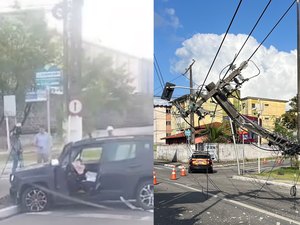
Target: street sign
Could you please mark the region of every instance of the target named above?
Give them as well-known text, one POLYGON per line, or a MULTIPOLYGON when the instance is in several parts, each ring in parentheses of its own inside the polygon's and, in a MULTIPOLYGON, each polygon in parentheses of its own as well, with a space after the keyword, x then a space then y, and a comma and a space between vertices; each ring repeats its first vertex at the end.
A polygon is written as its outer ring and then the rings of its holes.
POLYGON ((189 129, 187 130, 185 130, 185 136, 190 137, 191 135, 191 130, 189 129))
POLYGON ((53 68, 49 70, 43 70, 36 73, 35 81, 37 90, 44 90, 48 88, 49 88, 51 94, 63 94, 63 80, 61 70, 60 70, 56 68, 53 68))
POLYGON ((39 90, 35 91, 27 92, 25 96, 25 102, 40 102, 47 101, 47 92, 44 90, 39 90))
POLYGON ((71 101, 70 101, 69 105, 69 109, 70 113, 75 114, 79 114, 81 112, 82 108, 82 103, 78 100, 73 100, 71 101))
POLYGON ((16 116, 16 102, 15 95, 7 95, 5 96, 4 97, 4 116, 7 117, 12 116, 12 117, 16 116))

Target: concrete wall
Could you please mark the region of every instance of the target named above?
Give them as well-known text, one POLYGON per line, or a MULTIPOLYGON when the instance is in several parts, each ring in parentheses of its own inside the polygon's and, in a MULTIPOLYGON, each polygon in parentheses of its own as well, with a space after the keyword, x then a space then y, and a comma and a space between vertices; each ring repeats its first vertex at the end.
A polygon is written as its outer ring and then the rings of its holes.
MULTIPOLYGON (((155 159, 165 160, 169 161, 188 162, 188 159, 191 153, 191 151, 187 145, 158 145, 155 154, 155 159)), ((244 151, 245 159, 257 159, 258 157, 263 158, 271 157, 275 157, 277 153, 273 152, 264 151, 252 145, 246 145, 238 144, 237 147, 238 155, 241 160, 243 156, 243 149, 244 151)), ((218 157, 219 161, 236 161, 236 155, 235 150, 233 144, 217 144, 217 148, 216 153, 218 157)), ((263 148, 267 148, 267 146, 262 146, 263 148)))

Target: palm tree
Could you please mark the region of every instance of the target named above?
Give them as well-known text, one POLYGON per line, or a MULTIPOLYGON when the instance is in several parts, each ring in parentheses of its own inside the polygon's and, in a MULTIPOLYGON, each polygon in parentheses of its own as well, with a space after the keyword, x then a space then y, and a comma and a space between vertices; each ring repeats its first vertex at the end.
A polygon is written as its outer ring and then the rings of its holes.
POLYGON ((207 137, 205 141, 207 143, 228 143, 229 140, 230 142, 230 131, 226 125, 227 124, 222 124, 222 125, 218 127, 216 126, 207 126, 205 132, 207 135, 207 137))

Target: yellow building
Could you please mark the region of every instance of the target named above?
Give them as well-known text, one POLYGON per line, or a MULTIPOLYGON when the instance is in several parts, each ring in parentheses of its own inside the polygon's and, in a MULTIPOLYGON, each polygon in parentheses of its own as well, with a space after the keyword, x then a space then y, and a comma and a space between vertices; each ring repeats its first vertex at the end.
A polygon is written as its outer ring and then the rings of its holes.
POLYGON ((242 104, 242 108, 241 113, 245 115, 253 116, 258 117, 258 115, 261 120, 262 126, 263 127, 271 131, 275 130, 274 129, 274 123, 276 119, 283 115, 286 111, 286 105, 288 101, 275 99, 262 98, 252 97, 246 97, 241 99, 242 104))
MULTIPOLYGON (((275 130, 274 129, 274 123, 276 119, 283 115, 286 111, 286 105, 288 101, 283 100, 263 98, 251 97, 245 97, 240 100, 232 97, 229 100, 241 114, 250 116, 257 117, 259 112, 259 117, 262 122, 261 126, 271 131, 275 130)), ((215 122, 221 122, 222 124, 224 118, 228 118, 224 110, 219 106, 216 107, 215 100, 210 99, 201 106, 206 110, 212 113, 199 120, 199 116, 195 114, 194 119, 194 127, 198 126, 208 124, 215 122), (210 115, 215 115, 214 118, 210 115)), ((171 126, 172 130, 172 134, 175 134, 186 129, 190 127, 190 117, 185 118, 186 122, 181 116, 177 108, 173 104, 171 110, 172 115, 171 126)), ((185 95, 175 100, 181 105, 183 109, 187 110, 190 104, 189 95, 185 95)))
POLYGON ((153 129, 154 131, 153 136, 154 140, 154 144, 164 144, 165 140, 160 139, 171 135, 171 104, 163 100, 156 98, 154 98, 154 120, 153 124, 154 128, 153 129))
MULTIPOLYGON (((207 115, 199 120, 199 116, 196 114, 194 114, 194 125, 195 127, 203 125, 210 124, 214 122, 218 122, 222 123, 223 122, 223 118, 227 116, 227 115, 223 109, 218 105, 217 105, 215 101, 211 99, 210 99, 202 105, 202 108, 210 113, 211 114, 207 115)), ((190 123, 190 117, 184 118, 186 119, 181 118, 180 114, 176 106, 172 105, 171 111, 172 115, 172 122, 171 120, 172 128, 172 134, 175 134, 181 131, 190 127, 191 126, 187 123, 190 123)), ((183 109, 187 110, 190 104, 190 102, 189 95, 185 95, 181 97, 176 99, 176 100, 181 106, 183 109)), ((238 109, 242 108, 239 100, 235 98, 229 98, 229 101, 238 109)))

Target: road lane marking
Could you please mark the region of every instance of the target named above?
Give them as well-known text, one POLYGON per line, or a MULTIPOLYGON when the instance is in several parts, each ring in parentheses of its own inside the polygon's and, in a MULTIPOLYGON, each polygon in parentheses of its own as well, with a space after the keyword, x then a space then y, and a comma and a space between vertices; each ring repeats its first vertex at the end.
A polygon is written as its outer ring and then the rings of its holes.
MULTIPOLYGON (((218 196, 220 199, 242 207, 250 209, 273 217, 279 219, 286 221, 290 223, 292 223, 300 225, 300 222, 274 213, 249 205, 233 200, 225 198, 220 197, 220 196, 208 193, 207 194, 212 197, 218 196)), ((202 192, 202 190, 188 186, 176 182, 172 183, 167 182, 170 184, 175 184, 175 185, 183 187, 187 189, 193 190, 198 192, 202 192)))

